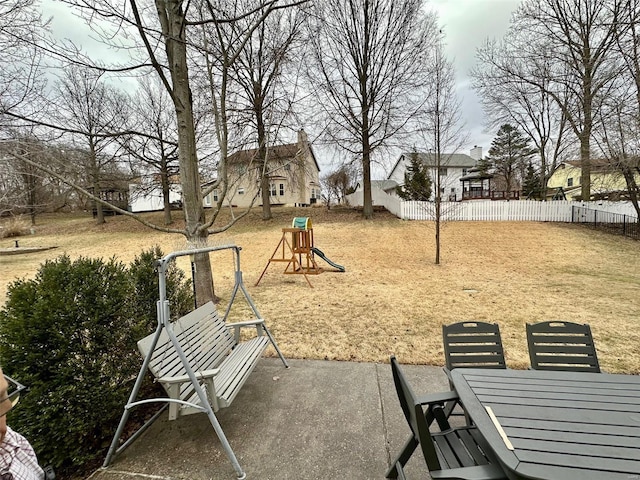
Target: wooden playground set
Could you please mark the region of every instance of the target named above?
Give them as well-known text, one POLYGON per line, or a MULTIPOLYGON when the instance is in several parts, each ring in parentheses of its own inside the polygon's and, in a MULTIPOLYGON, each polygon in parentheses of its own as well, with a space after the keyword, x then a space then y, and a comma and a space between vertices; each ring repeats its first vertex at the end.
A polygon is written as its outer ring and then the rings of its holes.
POLYGON ((259 284, 271 263, 286 263, 283 274, 298 274, 303 275, 309 286, 313 287, 307 275, 317 275, 325 271, 344 272, 345 267, 332 261, 319 249, 314 244, 314 238, 311 217, 295 217, 290 228, 283 228, 281 239, 255 285, 259 284), (317 255, 334 269, 326 270, 319 266, 316 260, 317 255))

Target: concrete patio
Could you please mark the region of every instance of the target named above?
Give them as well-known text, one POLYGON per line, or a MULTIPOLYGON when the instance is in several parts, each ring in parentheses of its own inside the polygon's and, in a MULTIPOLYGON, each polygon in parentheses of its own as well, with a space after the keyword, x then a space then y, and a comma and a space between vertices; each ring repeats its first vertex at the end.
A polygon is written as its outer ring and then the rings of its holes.
MULTIPOLYGON (((260 362, 230 408, 219 410, 217 417, 248 479, 285 480, 383 479, 391 458, 400 451, 410 433, 398 403, 389 365, 365 363, 301 360, 289 360, 291 369, 285 369, 279 359, 267 358, 260 362)), ((108 468, 99 470, 89 477, 93 480, 141 480, 145 479, 234 480, 236 475, 207 417, 200 413, 169 422, 166 413, 126 450, 116 457, 108 468)), ((417 394, 447 390, 448 383, 441 367, 423 366, 406 366, 405 370, 417 394)), ((417 451, 407 465, 406 474, 412 479, 429 478, 421 453, 417 451)))

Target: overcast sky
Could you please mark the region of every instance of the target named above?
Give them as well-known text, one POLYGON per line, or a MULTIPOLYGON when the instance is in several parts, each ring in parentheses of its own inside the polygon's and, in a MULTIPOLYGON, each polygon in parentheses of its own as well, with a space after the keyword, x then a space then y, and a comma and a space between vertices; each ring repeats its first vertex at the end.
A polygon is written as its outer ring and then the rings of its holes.
MULTIPOLYGON (((461 103, 462 115, 469 133, 469 143, 465 145, 460 153, 469 153, 469 149, 476 145, 481 146, 485 155, 496 132, 486 131, 483 112, 478 99, 471 87, 468 73, 475 63, 475 49, 482 44, 486 38, 501 38, 507 30, 512 12, 516 9, 521 0, 427 0, 427 7, 438 12, 440 25, 445 35, 447 55, 454 65, 456 72, 458 87, 458 93, 461 103)), ((43 0, 42 5, 46 16, 52 16, 52 27, 57 37, 71 39, 94 53, 98 52, 106 57, 111 55, 107 48, 89 40, 90 32, 83 22, 70 15, 68 7, 64 4, 50 0, 43 0)), ((324 158, 319 160, 326 165, 321 165, 323 172, 334 167, 328 166, 329 160, 324 158)), ((376 171, 376 178, 381 178, 384 172, 376 171)))
POLYGON ((431 9, 436 11, 439 16, 439 22, 444 32, 447 45, 447 55, 454 65, 458 82, 458 93, 461 103, 462 116, 470 133, 469 140, 466 150, 459 153, 469 153, 468 150, 475 145, 481 146, 485 155, 496 132, 485 130, 483 112, 478 98, 470 85, 469 71, 475 64, 475 50, 488 38, 502 38, 508 27, 512 12, 516 9, 521 0, 428 0, 431 9))

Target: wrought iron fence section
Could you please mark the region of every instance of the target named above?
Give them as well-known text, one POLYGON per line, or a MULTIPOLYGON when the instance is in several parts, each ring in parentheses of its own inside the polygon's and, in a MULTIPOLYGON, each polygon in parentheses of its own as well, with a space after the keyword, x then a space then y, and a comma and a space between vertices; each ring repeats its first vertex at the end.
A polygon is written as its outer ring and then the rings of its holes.
POLYGON ((615 213, 578 206, 572 206, 572 223, 579 223, 592 228, 614 234, 626 236, 640 241, 640 224, 637 217, 630 215, 615 213))

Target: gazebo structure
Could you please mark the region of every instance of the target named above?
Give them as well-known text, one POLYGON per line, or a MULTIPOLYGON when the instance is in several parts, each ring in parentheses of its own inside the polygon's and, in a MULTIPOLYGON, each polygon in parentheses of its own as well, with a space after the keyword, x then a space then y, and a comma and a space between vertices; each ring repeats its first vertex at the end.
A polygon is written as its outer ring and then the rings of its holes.
POLYGON ((462 185, 462 200, 485 199, 491 199, 491 181, 494 175, 476 166, 468 170, 467 174, 460 178, 462 185))

